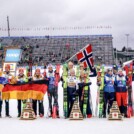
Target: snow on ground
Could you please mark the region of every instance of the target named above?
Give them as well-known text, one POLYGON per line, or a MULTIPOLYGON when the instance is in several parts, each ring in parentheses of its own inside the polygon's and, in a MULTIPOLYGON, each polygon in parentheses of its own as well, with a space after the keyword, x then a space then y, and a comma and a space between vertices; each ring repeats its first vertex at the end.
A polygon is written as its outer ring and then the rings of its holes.
POLYGON ((82 121, 70 121, 67 119, 53 119, 39 118, 33 121, 24 121, 20 120, 15 117, 10 119, 8 118, 4 118, 0 119, 0 134, 134 134, 134 118, 129 119, 125 119, 122 121, 109 121, 106 119, 100 119, 95 117, 90 119, 85 119, 82 121))
MULTIPOLYGON (((46 118, 48 106, 48 104, 47 93, 44 98, 45 117, 43 118, 37 118, 36 120, 32 121, 23 121, 18 119, 17 116, 17 101, 15 100, 10 100, 10 115, 14 118, 5 118, 5 107, 3 103, 3 110, 2 112, 3 118, 0 119, 0 134, 134 134, 134 118, 128 119, 123 119, 123 121, 109 121, 106 119, 102 119, 95 117, 94 117, 90 119, 85 119, 82 121, 72 121, 63 118, 63 90, 61 86, 61 81, 59 84, 59 102, 60 114, 61 118, 59 119, 50 119, 46 118)), ((96 87, 96 78, 91 78, 92 84, 91 89, 91 93, 93 106, 93 110, 95 111, 96 105, 97 85, 96 87)))

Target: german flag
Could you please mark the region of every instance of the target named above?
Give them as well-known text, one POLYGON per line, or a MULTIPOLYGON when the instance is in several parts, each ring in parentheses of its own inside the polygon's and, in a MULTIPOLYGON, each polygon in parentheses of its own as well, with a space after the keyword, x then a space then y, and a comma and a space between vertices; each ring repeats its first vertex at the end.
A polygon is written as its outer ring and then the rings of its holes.
POLYGON ((41 80, 37 81, 33 81, 25 83, 9 84, 7 84, 3 87, 2 92, 2 98, 3 100, 10 99, 18 99, 23 100, 30 99, 43 100, 43 98, 47 90, 49 81, 47 80, 41 80))

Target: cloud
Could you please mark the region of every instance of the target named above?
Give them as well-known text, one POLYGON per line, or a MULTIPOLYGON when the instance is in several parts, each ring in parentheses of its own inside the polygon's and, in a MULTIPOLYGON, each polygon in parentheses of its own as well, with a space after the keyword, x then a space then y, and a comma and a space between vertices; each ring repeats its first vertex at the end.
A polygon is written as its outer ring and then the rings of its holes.
MULTIPOLYGON (((134 1, 132 0, 76 0, 11 0, 0 0, 0 27, 6 27, 6 16, 8 15, 10 18, 10 27, 34 27, 32 28, 39 27, 45 27, 50 26, 48 27, 69 26, 94 26, 101 25, 105 26, 109 25, 113 28, 108 30, 107 29, 97 30, 99 29, 80 31, 82 30, 76 31, 78 30, 66 31, 55 31, 51 32, 49 31, 41 32, 41 31, 36 33, 34 32, 28 32, 30 33, 24 32, 12 32, 12 35, 42 35, 47 34, 45 35, 54 34, 58 35, 67 34, 111 34, 113 35, 113 39, 114 47, 116 47, 120 49, 125 45, 126 45, 126 38, 125 34, 128 33, 130 34, 129 39, 129 46, 133 47, 134 49, 134 43, 133 45, 134 39, 134 26, 133 28, 134 21, 133 14, 134 10, 133 5, 134 5, 134 1)), ((1 35, 6 35, 5 33, 1 33, 1 35)))

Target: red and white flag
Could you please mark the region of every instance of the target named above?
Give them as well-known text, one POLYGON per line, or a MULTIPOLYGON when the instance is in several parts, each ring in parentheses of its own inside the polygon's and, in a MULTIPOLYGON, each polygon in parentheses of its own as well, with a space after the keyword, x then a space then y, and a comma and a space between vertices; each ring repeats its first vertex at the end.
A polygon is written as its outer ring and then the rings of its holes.
POLYGON ((94 67, 93 59, 92 46, 91 44, 88 44, 86 47, 79 52, 77 53, 77 57, 78 61, 84 63, 84 67, 86 68, 89 67, 91 72, 93 72, 93 65, 94 67))

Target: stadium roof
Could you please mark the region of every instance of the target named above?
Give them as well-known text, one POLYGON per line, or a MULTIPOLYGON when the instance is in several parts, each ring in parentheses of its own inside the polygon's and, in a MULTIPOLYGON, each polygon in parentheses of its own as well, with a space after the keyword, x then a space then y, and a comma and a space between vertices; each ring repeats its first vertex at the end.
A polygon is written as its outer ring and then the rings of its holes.
POLYGON ((52 36, 47 35, 43 36, 13 36, 7 37, 9 36, 4 37, 0 37, 1 38, 36 38, 34 39, 39 38, 37 39, 41 38, 39 39, 43 38, 41 39, 46 38, 83 38, 83 37, 87 38, 91 37, 89 38, 93 38, 96 37, 94 38, 99 37, 112 37, 112 35, 110 34, 106 34, 102 35, 66 35, 52 36))

